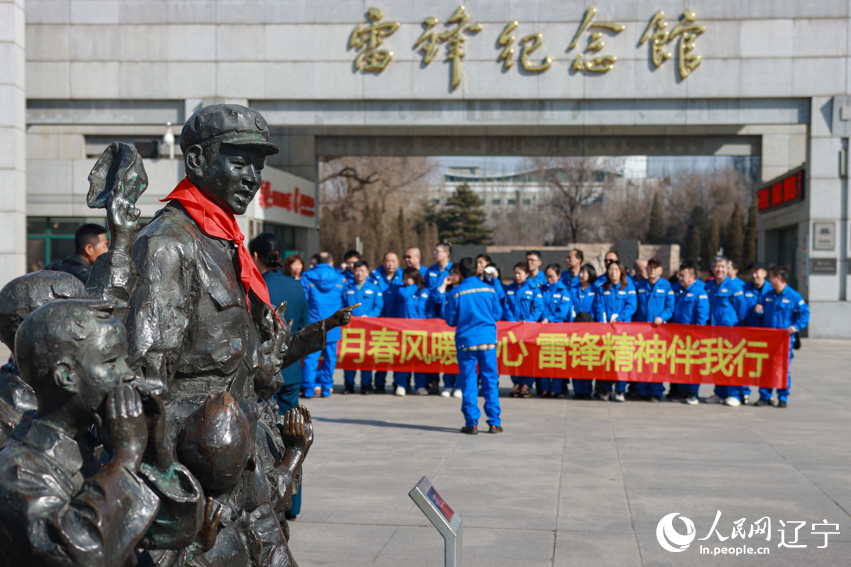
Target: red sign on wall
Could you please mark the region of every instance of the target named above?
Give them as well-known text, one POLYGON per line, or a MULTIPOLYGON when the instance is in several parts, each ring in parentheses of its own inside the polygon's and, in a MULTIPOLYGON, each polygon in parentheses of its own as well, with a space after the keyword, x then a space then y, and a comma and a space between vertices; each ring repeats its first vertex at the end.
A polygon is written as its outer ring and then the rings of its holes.
POLYGON ((264 181, 261 183, 259 204, 265 209, 269 209, 275 207, 294 212, 303 216, 311 217, 315 216, 315 201, 314 197, 300 192, 298 186, 291 192, 286 193, 272 190, 270 181, 264 181))
POLYGON ((798 169, 791 173, 770 182, 761 188, 758 192, 758 205, 760 211, 766 211, 782 205, 803 200, 804 193, 805 173, 804 169, 798 169))

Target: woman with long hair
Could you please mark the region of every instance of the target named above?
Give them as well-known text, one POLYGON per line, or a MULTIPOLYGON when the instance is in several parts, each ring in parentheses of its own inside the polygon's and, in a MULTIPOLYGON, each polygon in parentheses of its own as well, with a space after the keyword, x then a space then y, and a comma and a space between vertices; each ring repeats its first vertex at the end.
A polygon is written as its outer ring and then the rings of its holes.
MULTIPOLYGON (((630 322, 637 307, 636 291, 623 266, 619 261, 609 263, 606 274, 606 279, 598 290, 594 306, 595 317, 598 322, 630 322)), ((599 399, 608 401, 611 397, 611 386, 613 381, 597 380, 596 394, 599 399)), ((616 381, 615 386, 614 402, 624 402, 627 381, 616 381)))
POLYGON ((292 254, 285 259, 283 264, 282 271, 285 275, 292 277, 297 280, 301 280, 301 275, 304 270, 304 261, 300 254, 292 254))

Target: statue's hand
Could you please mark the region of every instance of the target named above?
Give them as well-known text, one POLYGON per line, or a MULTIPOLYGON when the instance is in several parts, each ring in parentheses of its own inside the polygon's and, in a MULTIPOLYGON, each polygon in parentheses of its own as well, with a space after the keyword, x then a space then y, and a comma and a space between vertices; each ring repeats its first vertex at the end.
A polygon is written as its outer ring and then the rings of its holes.
MULTIPOLYGON (((284 415, 283 424, 278 425, 283 443, 287 451, 294 450, 302 454, 305 452, 308 446, 308 437, 305 428, 305 418, 303 413, 298 407, 290 410, 284 415)), ((311 427, 311 438, 312 436, 312 425, 311 427)))
POLYGON ((304 427, 306 439, 306 451, 310 449, 314 440, 314 430, 311 415, 308 408, 300 404, 297 409, 301 412, 304 420, 304 427))
POLYGON ((332 316, 326 319, 326 331, 337 327, 344 326, 349 324, 351 320, 353 310, 361 305, 360 303, 343 308, 334 313, 332 316))
POLYGON ((215 501, 212 497, 207 497, 204 516, 204 522, 197 538, 201 545, 202 549, 206 552, 213 548, 216 542, 218 525, 221 519, 223 512, 223 508, 221 504, 215 501))
POLYGON ((147 421, 148 441, 145 453, 147 463, 153 464, 161 470, 169 470, 174 463, 174 459, 169 449, 166 439, 166 425, 167 419, 165 407, 162 399, 157 394, 150 394, 144 401, 144 408, 147 421))
POLYGON ((148 438, 148 433, 141 398, 137 390, 131 386, 123 385, 116 388, 108 394, 106 401, 106 418, 104 423, 103 438, 104 445, 112 458, 132 470, 138 470, 141 463, 148 438))
POLYGON ((111 193, 107 205, 107 222, 109 230, 113 240, 112 247, 116 249, 126 250, 133 242, 138 226, 138 220, 141 212, 124 194, 122 190, 116 190, 111 193))

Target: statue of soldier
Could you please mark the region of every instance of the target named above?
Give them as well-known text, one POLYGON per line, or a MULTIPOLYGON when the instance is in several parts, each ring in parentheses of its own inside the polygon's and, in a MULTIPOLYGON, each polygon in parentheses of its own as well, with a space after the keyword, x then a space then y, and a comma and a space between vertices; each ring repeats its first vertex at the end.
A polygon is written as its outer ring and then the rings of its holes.
POLYGON ((130 297, 127 324, 130 363, 149 392, 162 395, 168 420, 165 452, 173 452, 174 441, 184 420, 204 403, 210 392, 228 391, 256 424, 257 454, 255 471, 246 470, 240 483, 234 490, 240 495, 236 507, 248 512, 253 521, 244 525, 259 544, 251 565, 295 565, 288 550, 282 563, 279 548, 286 543, 282 526, 284 508, 291 494, 297 460, 278 458, 286 452, 279 430, 284 424, 264 406, 280 385, 279 370, 324 347, 326 331, 349 323, 351 308, 344 309, 292 335, 282 322, 287 303, 282 303, 277 311, 270 305, 268 291, 243 242, 244 238, 233 215, 244 214, 259 188, 265 159, 280 149, 269 141, 268 124, 258 112, 239 105, 215 105, 202 108, 186 121, 180 139, 187 175, 165 199, 168 203, 136 237, 132 257, 139 270, 139 284, 130 297))

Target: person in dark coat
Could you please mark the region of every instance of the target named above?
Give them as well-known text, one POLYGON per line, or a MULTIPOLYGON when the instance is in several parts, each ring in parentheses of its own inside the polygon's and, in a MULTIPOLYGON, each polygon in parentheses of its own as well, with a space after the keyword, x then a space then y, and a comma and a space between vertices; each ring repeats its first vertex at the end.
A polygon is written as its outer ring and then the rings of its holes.
POLYGON ((106 231, 104 227, 96 224, 84 224, 75 231, 75 252, 65 258, 50 263, 45 269, 53 271, 59 271, 68 273, 76 277, 85 284, 88 280, 91 268, 99 256, 108 251, 108 242, 106 236, 106 231))

